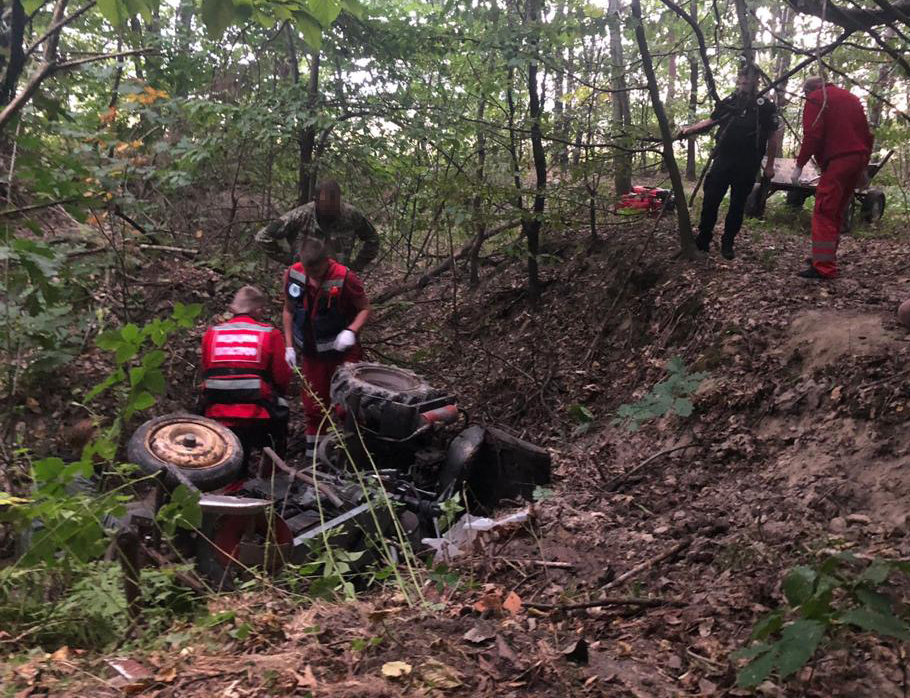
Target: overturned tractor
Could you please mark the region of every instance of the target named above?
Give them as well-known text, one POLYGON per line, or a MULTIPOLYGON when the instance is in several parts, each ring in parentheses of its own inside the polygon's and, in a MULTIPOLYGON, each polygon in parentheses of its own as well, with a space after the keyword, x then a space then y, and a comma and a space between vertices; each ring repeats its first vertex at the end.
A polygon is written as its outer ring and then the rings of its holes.
POLYGON ((374 363, 343 364, 333 379, 330 405, 315 459, 281 459, 267 448, 257 477, 241 479, 244 455, 236 435, 215 421, 191 414, 164 415, 145 422, 134 434, 128 446, 128 457, 160 483, 155 494, 134 510, 128 524, 146 558, 159 562, 167 554, 153 525, 156 513, 179 484, 199 492, 203 519, 198 531, 184 534, 180 551, 195 557, 198 571, 219 588, 229 588, 243 571, 255 567, 275 572, 286 563, 305 563, 321 545, 358 553, 350 571, 363 571, 376 561, 380 551, 394 553, 404 540, 419 550, 421 538, 438 536, 443 503, 457 496, 469 511, 488 511, 502 502, 530 499, 535 487, 550 482, 550 457, 547 451, 496 428, 472 424, 453 396, 432 386, 412 371, 374 363))

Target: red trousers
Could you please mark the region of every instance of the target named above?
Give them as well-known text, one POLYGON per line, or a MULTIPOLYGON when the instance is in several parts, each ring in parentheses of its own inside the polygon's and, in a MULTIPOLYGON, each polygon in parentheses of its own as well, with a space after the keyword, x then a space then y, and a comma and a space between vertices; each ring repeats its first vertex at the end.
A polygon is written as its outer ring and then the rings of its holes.
POLYGON ((832 158, 823 172, 815 193, 815 204, 811 227, 812 239, 812 264, 819 273, 830 278, 836 275, 836 254, 843 217, 850 202, 861 176, 868 164, 869 158, 868 153, 852 153, 832 158))
POLYGON ((331 381, 337 368, 344 363, 361 361, 362 351, 359 344, 340 357, 327 359, 303 355, 300 367, 304 380, 301 390, 302 402, 305 419, 305 432, 307 440, 306 456, 311 459, 315 452, 319 433, 328 431, 330 427, 328 416, 331 401, 330 396, 331 381))

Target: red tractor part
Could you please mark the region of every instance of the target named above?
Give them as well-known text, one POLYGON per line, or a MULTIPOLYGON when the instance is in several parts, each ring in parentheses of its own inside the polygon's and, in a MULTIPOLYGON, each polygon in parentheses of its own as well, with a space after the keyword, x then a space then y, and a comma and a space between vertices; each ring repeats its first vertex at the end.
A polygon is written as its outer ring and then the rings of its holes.
POLYGON ((457 405, 452 404, 446 405, 420 413, 420 420, 422 424, 453 424, 459 419, 459 413, 457 405))
POLYGON ((622 195, 619 200, 614 206, 614 212, 618 215, 655 215, 661 212, 665 207, 669 210, 673 201, 670 190, 635 185, 631 191, 622 195))
POLYGON ((289 556, 293 541, 293 534, 282 518, 273 514, 270 521, 264 512, 253 515, 238 515, 232 514, 220 516, 215 523, 211 540, 214 547, 215 558, 224 569, 233 564, 242 567, 261 567, 273 572, 277 571, 289 556))

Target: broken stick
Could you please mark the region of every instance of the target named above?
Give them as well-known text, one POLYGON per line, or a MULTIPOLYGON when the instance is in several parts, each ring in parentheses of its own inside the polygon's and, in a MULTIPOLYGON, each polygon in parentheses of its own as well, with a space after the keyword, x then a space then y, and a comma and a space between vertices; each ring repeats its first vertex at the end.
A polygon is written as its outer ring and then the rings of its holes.
POLYGON ((617 487, 642 470, 649 464, 665 455, 682 450, 695 447, 697 444, 692 443, 670 448, 659 452, 649 457, 630 470, 615 477, 608 481, 604 487, 604 491, 611 492, 615 491, 617 487))
POLYGON ((684 606, 688 604, 684 601, 675 599, 657 598, 612 597, 592 601, 572 604, 551 604, 528 602, 523 602, 522 606, 543 610, 557 610, 561 611, 576 610, 613 605, 621 605, 645 607, 653 607, 666 605, 671 606, 684 606))
POLYGON ((688 538, 682 541, 672 548, 656 557, 642 563, 620 575, 610 582, 601 587, 602 590, 613 588, 621 584, 631 578, 661 562, 677 554, 686 548, 691 544, 692 540, 688 538))
POLYGON ((273 462, 278 468, 287 474, 308 484, 315 488, 320 493, 327 497, 332 504, 339 508, 343 506, 343 502, 329 485, 323 483, 319 483, 311 477, 303 473, 291 468, 269 447, 264 447, 263 451, 273 462))

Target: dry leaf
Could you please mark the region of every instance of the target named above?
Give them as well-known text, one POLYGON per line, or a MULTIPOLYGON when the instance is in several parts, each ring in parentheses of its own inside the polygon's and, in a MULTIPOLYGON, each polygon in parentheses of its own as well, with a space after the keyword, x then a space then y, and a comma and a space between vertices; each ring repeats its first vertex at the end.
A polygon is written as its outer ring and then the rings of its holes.
POLYGON ((518 657, 505 641, 501 635, 496 635, 496 646, 500 656, 510 662, 514 665, 518 666, 518 657))
POLYGON ((476 644, 482 643, 494 637, 495 633, 486 628, 482 628, 479 625, 472 628, 463 635, 463 639, 476 644))
POLYGON ((176 667, 172 667, 169 669, 161 672, 156 675, 155 679, 160 682, 167 683, 171 683, 176 679, 177 675, 177 671, 176 667))
POLYGON ((502 604, 502 608, 513 615, 519 613, 522 607, 522 602, 520 597, 514 592, 509 592, 505 600, 502 604))
POLYGON ((421 679, 432 688, 439 689, 448 689, 457 688, 462 685, 458 672, 453 668, 434 659, 432 659, 419 667, 418 672, 421 679))
POLYGON ((412 669, 411 665, 402 661, 394 661, 390 662, 387 662, 383 665, 381 670, 383 675, 389 678, 396 678, 405 676, 411 673, 412 669))
POLYGON ((60 648, 50 655, 49 659, 52 661, 68 661, 70 649, 65 645, 60 648))
POLYGON ((391 616, 399 612, 400 608, 392 608, 390 609, 380 609, 369 612, 367 617, 370 623, 381 623, 391 616))
POLYGON ((480 613, 487 612, 487 611, 496 613, 500 611, 502 607, 502 602, 501 593, 486 593, 478 601, 473 604, 473 608, 480 613))
POLYGON ((587 664, 589 660, 588 643, 583 637, 567 646, 561 652, 566 659, 578 664, 587 664))
POLYGON ((317 685, 317 681, 310 665, 308 663, 304 669, 303 676, 297 675, 298 683, 310 689, 315 692, 317 685))

